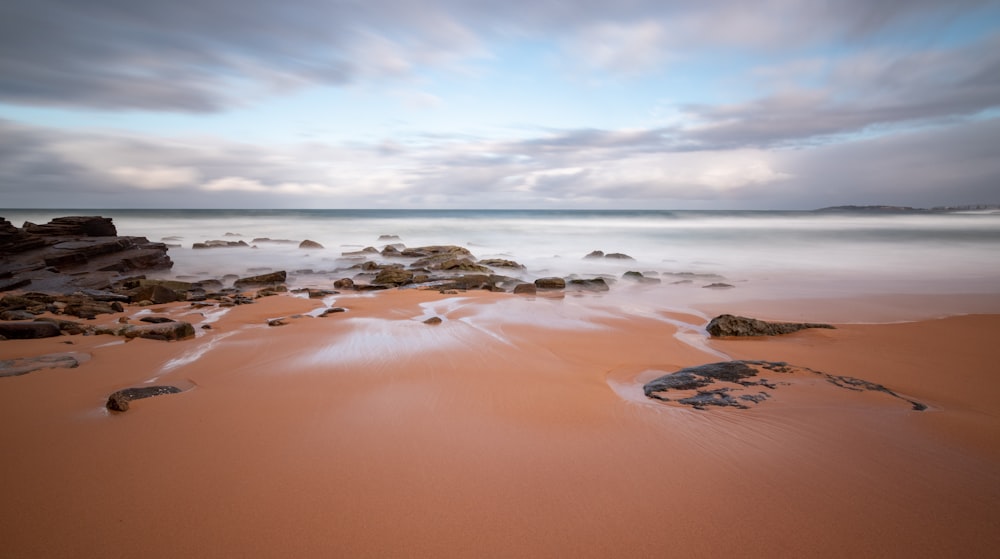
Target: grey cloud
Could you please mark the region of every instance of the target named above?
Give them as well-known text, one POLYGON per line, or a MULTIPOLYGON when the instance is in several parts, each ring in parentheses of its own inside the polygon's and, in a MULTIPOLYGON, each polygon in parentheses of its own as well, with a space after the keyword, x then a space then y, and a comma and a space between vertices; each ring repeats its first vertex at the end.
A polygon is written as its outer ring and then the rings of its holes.
POLYGON ((876 127, 910 124, 970 115, 1000 106, 1000 35, 979 43, 948 51, 926 51, 895 55, 887 53, 881 57, 866 55, 869 60, 850 59, 838 62, 832 69, 830 81, 825 89, 785 92, 735 105, 686 107, 687 114, 698 123, 681 131, 680 136, 704 148, 725 148, 737 146, 771 147, 815 142, 839 135, 857 133, 876 127), (845 91, 851 92, 851 97, 846 99, 839 97, 845 91), (854 65, 866 67, 863 71, 851 70, 854 65))
MULTIPOLYGON (((680 38, 684 43, 671 43, 668 48, 693 48, 702 44, 742 45, 759 43, 786 48, 823 36, 866 35, 922 14, 925 20, 943 10, 937 2, 851 0, 833 3, 797 2, 750 2, 641 0, 611 3, 601 0, 540 2, 524 0, 506 2, 445 0, 414 2, 406 0, 370 0, 363 2, 298 1, 291 5, 265 0, 176 0, 168 3, 116 0, 34 0, 30 2, 6 2, 0 12, 0 101, 24 104, 198 112, 217 111, 248 100, 246 86, 260 94, 312 84, 343 85, 360 80, 407 76, 417 67, 458 59, 478 52, 489 38, 525 37, 589 37, 595 27, 608 23, 658 25, 667 30, 662 36, 680 38), (774 26, 777 21, 795 21, 794 25, 774 26)), ((952 1, 946 10, 958 10, 981 2, 952 1)), ((608 64, 624 60, 612 52, 608 64)))

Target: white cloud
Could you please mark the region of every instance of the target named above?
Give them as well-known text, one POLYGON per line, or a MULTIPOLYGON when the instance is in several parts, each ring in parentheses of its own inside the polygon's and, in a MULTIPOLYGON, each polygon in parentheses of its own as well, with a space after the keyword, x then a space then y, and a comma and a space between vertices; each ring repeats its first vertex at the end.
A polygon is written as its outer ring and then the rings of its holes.
POLYGON ((141 167, 121 166, 112 168, 107 172, 121 183, 145 189, 163 189, 181 186, 188 186, 198 183, 201 173, 192 167, 175 167, 163 165, 154 165, 152 166, 141 167))

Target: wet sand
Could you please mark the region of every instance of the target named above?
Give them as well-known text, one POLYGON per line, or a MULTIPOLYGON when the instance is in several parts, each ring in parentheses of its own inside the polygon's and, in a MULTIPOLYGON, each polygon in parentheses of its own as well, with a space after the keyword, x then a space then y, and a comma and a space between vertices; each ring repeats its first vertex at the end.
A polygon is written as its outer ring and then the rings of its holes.
MULTIPOLYGON (((286 326, 269 327, 266 320, 322 310, 324 302, 278 295, 216 314, 178 304, 155 308, 170 317, 212 325, 195 339, 171 342, 98 336, 0 342, 0 359, 69 351, 93 355, 76 369, 51 369, 0 379, 0 491, 0 539, 9 557, 289 557, 609 557, 628 556, 993 557, 1000 542, 1000 415, 994 346, 1000 314, 931 317, 966 312, 948 301, 926 299, 934 311, 915 322, 844 324, 903 320, 892 312, 841 320, 836 330, 811 330, 769 339, 707 340, 701 330, 714 308, 634 313, 603 303, 601 296, 525 297, 480 292, 453 296, 415 290, 336 298, 347 311, 322 318, 286 318, 286 326), (876 382, 930 407, 923 412, 883 393, 850 391, 808 375, 782 377, 769 399, 746 409, 696 409, 644 398, 641 383, 677 369, 727 359, 766 359, 876 382), (103 406, 110 392, 143 383, 176 385, 185 392, 136 401, 127 413, 109 413, 103 406), (422 323, 430 315, 444 318, 437 326, 422 323)), ((810 311, 810 301, 797 301, 760 318, 797 320, 810 311)), ((844 307, 814 301, 815 314, 844 307)))

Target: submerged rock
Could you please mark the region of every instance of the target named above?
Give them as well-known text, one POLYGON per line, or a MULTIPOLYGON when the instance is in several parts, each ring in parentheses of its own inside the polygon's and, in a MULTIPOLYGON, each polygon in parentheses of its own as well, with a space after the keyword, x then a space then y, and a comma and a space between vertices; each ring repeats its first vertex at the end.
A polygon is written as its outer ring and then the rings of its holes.
POLYGON ((77 368, 80 363, 90 358, 89 354, 71 353, 58 353, 43 355, 35 357, 18 358, 6 360, 0 360, 0 377, 18 376, 39 370, 53 368, 77 368))
POLYGON ((10 322, 0 322, 0 335, 9 340, 18 339, 32 339, 45 338, 59 336, 61 333, 59 326, 55 324, 47 322, 36 322, 12 321, 10 322))
POLYGON ((557 277, 545 277, 534 280, 534 285, 539 289, 564 289, 566 286, 566 282, 563 278, 557 277))
POLYGON ((323 245, 317 242, 308 239, 302 241, 299 245, 299 249, 323 249, 324 247, 323 245))
POLYGON ((815 323, 800 323, 768 322, 746 317, 725 314, 716 317, 711 320, 706 328, 709 334, 716 337, 734 336, 738 337, 751 336, 768 336, 788 334, 804 329, 815 328, 834 329, 835 327, 829 324, 815 323))
POLYGON ((285 283, 288 274, 284 271, 278 271, 269 273, 246 277, 238 279, 234 282, 234 287, 239 288, 264 286, 285 283))
POLYGON ((173 386, 148 386, 150 387, 129 388, 117 391, 111 394, 107 401, 106 406, 110 411, 124 412, 129 409, 131 401, 168 394, 182 393, 181 389, 173 386))
POLYGON ((594 291, 598 292, 609 291, 609 287, 606 281, 602 278, 593 278, 591 279, 573 279, 568 282, 568 287, 586 291, 594 291))

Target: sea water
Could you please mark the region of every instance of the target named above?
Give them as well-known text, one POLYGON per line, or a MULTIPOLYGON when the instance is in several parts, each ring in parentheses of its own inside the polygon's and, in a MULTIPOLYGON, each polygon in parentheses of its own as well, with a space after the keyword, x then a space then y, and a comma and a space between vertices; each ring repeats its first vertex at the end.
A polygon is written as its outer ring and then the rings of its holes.
POLYGON ((662 279, 660 289, 698 288, 721 282, 748 293, 811 297, 850 294, 912 293, 987 293, 1000 289, 1000 213, 712 211, 390 210, 0 210, 0 214, 19 227, 25 220, 40 224, 62 215, 100 215, 112 218, 120 235, 142 236, 174 245, 168 252, 175 264, 169 275, 182 278, 219 277, 225 274, 247 275, 268 270, 288 270, 294 283, 322 285, 338 277, 352 277, 350 266, 358 262, 342 257, 342 253, 396 242, 407 246, 462 245, 479 258, 505 258, 526 266, 524 272, 497 271, 529 280, 544 276, 621 277, 627 270, 662 279), (193 249, 193 244, 209 240, 243 241, 256 247, 193 249), (629 260, 583 258, 594 250, 629 255, 629 260), (323 250, 299 250, 297 242, 308 238, 323 245, 323 250), (255 238, 290 240, 296 244, 252 243, 255 238), (378 240, 381 235, 396 235, 400 240, 378 240))

